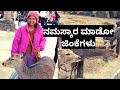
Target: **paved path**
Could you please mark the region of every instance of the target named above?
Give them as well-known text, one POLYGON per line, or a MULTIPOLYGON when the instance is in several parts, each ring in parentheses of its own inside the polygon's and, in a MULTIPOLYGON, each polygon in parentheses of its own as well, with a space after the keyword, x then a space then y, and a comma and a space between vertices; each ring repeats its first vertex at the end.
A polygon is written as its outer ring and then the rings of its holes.
MULTIPOLYGON (((14 32, 0 31, 0 79, 6 79, 11 75, 11 71, 12 73, 14 69, 6 68, 1 65, 1 63, 7 59, 10 55, 10 51, 12 42, 14 36, 14 32)), ((41 56, 48 56, 52 58, 53 60, 54 57, 55 49, 57 41, 57 38, 55 37, 46 37, 47 39, 46 47, 44 51, 42 53, 41 51, 41 56)), ((58 79, 58 72, 57 65, 56 63, 54 78, 53 76, 54 79, 58 79)), ((16 30, 19 26, 17 25, 17 21, 15 22, 16 26, 16 30)), ((21 25, 23 25, 26 23, 22 22, 21 25)))

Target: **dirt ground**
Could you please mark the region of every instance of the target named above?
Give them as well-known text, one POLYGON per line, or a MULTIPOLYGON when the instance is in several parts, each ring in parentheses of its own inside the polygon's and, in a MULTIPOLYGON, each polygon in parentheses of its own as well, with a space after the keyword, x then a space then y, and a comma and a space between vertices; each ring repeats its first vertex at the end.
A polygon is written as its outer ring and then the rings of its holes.
MULTIPOLYGON (((120 55, 119 57, 115 59, 109 60, 109 62, 104 62, 102 58, 103 57, 98 58, 94 57, 95 58, 85 59, 84 78, 87 79, 107 79, 111 78, 114 73, 118 70, 120 69, 120 55)), ((60 16, 61 16, 60 22, 65 24, 66 25, 88 25, 88 24, 92 25, 96 25, 108 23, 114 24, 118 21, 120 20, 115 19, 99 18, 95 17, 83 16, 75 15, 63 14, 63 12, 60 12, 60 16)), ((3 61, 5 61, 10 55, 10 50, 12 41, 14 34, 14 32, 10 32, 0 31, 0 79, 2 79, 7 78, 8 72, 12 71, 12 69, 8 68, 6 68, 1 65, 3 61)), ((103 39, 101 38, 96 38, 96 44, 99 45, 103 45, 103 39)), ((60 70, 62 71, 58 73, 61 74, 61 78, 60 76, 59 79, 64 78, 65 78, 66 75, 64 71, 60 70)))
MULTIPOLYGON (((109 79, 113 76, 116 71, 120 69, 120 54, 119 57, 114 59, 110 59, 108 62, 104 62, 103 59, 103 57, 95 57, 87 59, 85 59, 84 68, 84 79, 109 79)), ((59 12, 61 17, 60 22, 65 24, 66 25, 99 25, 103 24, 102 25, 110 23, 110 24, 114 24, 118 21, 120 20, 116 19, 112 19, 104 18, 93 17, 85 16, 75 15, 63 14, 63 12, 59 12)), ((64 77, 64 79, 68 76, 65 71, 61 70, 60 72, 59 70, 59 79, 63 79, 64 77)), ((96 39, 96 45, 99 46, 97 45, 102 45, 104 44, 103 39, 104 38, 98 37, 96 39)))
POLYGON ((2 62, 6 60, 6 58, 7 60, 10 55, 10 51, 11 45, 10 43, 12 43, 13 35, 14 37, 14 32, 12 32, 0 31, 0 79, 7 79, 10 71, 14 70, 10 68, 6 68, 2 66, 2 62))

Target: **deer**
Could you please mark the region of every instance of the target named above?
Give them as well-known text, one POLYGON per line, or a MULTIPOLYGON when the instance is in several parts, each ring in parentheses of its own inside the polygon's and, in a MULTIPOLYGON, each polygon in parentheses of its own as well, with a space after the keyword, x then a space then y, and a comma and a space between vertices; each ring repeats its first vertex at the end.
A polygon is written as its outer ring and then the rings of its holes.
POLYGON ((66 49, 61 49, 61 51, 58 51, 58 58, 59 62, 62 62, 66 60, 73 59, 74 63, 75 62, 74 58, 75 59, 78 61, 75 61, 77 62, 73 64, 77 64, 77 77, 79 78, 83 78, 83 74, 84 60, 85 58, 97 56, 104 56, 108 57, 111 56, 115 58, 118 57, 118 54, 115 53, 113 49, 116 45, 108 45, 110 46, 106 45, 102 45, 104 46, 98 46, 94 49, 68 49, 70 50, 66 49), (76 53, 79 57, 80 55, 80 60, 78 60, 77 59, 77 58, 74 57, 74 56, 76 53), (74 55, 71 55, 73 54, 74 52, 74 55), (71 54, 69 54, 70 52, 71 54))
POLYGON ((24 55, 21 53, 17 54, 15 54, 10 56, 7 60, 2 63, 3 66, 11 68, 14 68, 18 75, 19 79, 53 79, 55 68, 55 64, 53 60, 49 57, 46 56, 42 57, 41 58, 39 62, 38 60, 38 62, 34 64, 29 67, 25 66, 27 65, 25 64, 23 59, 24 55))
POLYGON ((101 56, 112 57, 117 58, 118 56, 119 55, 115 52, 114 52, 113 48, 117 45, 108 45, 110 46, 106 45, 102 45, 104 46, 98 46, 94 49, 71 49, 74 53, 80 56, 81 56, 81 60, 82 61, 78 62, 77 75, 78 78, 83 78, 83 71, 84 63, 84 59, 88 57, 101 56))
POLYGON ((72 79, 72 73, 73 73, 73 80, 75 78, 76 64, 78 62, 81 60, 81 57, 78 55, 77 54, 73 53, 73 51, 71 51, 70 49, 58 49, 58 69, 59 69, 59 72, 61 68, 63 70, 66 71, 66 72, 68 74, 67 72, 71 71, 69 78, 72 79), (66 65, 68 63, 71 64, 71 70, 67 70, 66 65), (61 67, 62 66, 64 65, 65 69, 64 69, 61 67), (74 73, 73 72, 74 72, 74 73))

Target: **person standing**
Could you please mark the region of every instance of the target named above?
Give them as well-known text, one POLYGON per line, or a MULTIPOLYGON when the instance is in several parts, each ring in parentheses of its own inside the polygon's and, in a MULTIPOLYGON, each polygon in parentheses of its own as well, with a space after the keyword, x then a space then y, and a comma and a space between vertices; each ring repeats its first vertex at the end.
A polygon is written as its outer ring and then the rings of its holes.
POLYGON ((21 24, 22 16, 21 18, 21 14, 22 13, 18 12, 18 26, 22 25, 21 24))
POLYGON ((113 44, 114 41, 117 40, 116 45, 117 43, 116 48, 116 53, 119 54, 120 54, 120 22, 119 20, 116 24, 116 26, 113 38, 110 40, 110 44, 113 44))
POLYGON ((28 20, 28 22, 24 25, 21 26, 16 30, 14 38, 12 44, 11 51, 11 55, 16 54, 23 53, 25 55, 23 59, 25 63, 28 67, 35 63, 36 61, 36 57, 37 59, 36 54, 37 56, 39 52, 44 50, 44 49, 46 45, 46 37, 43 36, 43 29, 41 25, 40 25, 38 21, 39 21, 39 14, 35 11, 30 11, 27 16, 28 20))
POLYGON ((55 11, 56 18, 55 19, 57 22, 58 24, 60 19, 61 18, 57 11, 55 11))
POLYGON ((42 26, 46 24, 47 20, 47 15, 48 11, 40 11, 40 16, 39 17, 41 25, 42 26))
POLYGON ((54 25, 58 25, 58 21, 57 23, 56 18, 55 11, 49 11, 49 15, 48 22, 46 23, 54 25))

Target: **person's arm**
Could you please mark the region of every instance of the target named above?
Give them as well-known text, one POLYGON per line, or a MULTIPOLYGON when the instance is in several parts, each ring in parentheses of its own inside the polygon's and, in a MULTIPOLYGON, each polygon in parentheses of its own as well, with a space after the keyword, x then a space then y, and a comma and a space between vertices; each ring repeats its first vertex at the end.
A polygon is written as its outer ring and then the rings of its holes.
POLYGON ((110 44, 113 44, 114 41, 120 37, 119 34, 120 36, 120 27, 119 27, 117 28, 116 28, 112 38, 110 41, 110 44))
POLYGON ((60 19, 61 18, 57 11, 56 12, 56 16, 58 19, 58 23, 60 19))
POLYGON ((111 46, 116 39, 113 37, 110 41, 111 46))
POLYGON ((11 56, 13 54, 17 54, 18 52, 18 45, 21 39, 21 28, 18 28, 16 31, 12 44, 11 52, 11 56))

